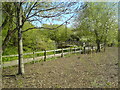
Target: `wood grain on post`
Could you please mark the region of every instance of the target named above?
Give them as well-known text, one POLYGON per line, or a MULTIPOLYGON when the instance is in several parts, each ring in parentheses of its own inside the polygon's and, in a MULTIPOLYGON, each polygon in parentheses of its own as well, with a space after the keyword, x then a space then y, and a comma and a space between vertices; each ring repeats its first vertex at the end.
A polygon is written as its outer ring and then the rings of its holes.
POLYGON ((71 52, 71 48, 69 46, 69 55, 71 52))
POLYGON ((44 61, 46 61, 46 50, 44 50, 44 61))
POLYGON ((84 51, 83 51, 85 55, 86 50, 85 52, 85 45, 84 47, 84 51))
POLYGON ((89 53, 90 47, 88 45, 88 55, 89 53))
POLYGON ((74 46, 74 53, 76 53, 76 48, 74 46))
POLYGON ((54 51, 54 57, 56 53, 56 52, 55 48, 54 51))
POLYGON ((93 46, 91 46, 92 52, 93 54, 93 46))
POLYGON ((61 57, 65 56, 63 54, 63 47, 62 50, 61 57))
POLYGON ((81 55, 81 48, 79 48, 80 53, 81 55))
POLYGON ((33 60, 35 64, 35 52, 33 50, 33 60))
POLYGON ((83 54, 85 54, 86 53, 85 48, 85 41, 83 44, 83 54))

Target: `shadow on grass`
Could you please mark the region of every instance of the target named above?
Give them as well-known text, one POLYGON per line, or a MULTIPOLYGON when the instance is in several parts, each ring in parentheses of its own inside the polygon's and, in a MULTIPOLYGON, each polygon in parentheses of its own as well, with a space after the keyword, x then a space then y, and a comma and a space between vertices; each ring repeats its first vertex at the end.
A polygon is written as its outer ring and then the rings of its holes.
POLYGON ((2 75, 2 77, 16 77, 17 73, 16 75, 14 74, 10 75, 2 75))

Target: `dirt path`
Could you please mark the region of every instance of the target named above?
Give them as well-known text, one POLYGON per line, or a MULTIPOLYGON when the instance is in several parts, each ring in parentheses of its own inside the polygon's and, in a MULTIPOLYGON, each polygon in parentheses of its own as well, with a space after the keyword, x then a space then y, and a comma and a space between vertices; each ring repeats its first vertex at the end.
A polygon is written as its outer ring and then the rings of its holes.
POLYGON ((104 88, 109 87, 117 87, 118 83, 118 79, 117 75, 118 67, 117 63, 118 61, 117 56, 118 58, 118 53, 117 48, 109 48, 108 47, 107 52, 103 53, 86 54, 86 55, 83 54, 79 55, 75 55, 68 57, 62 58, 58 58, 60 59, 45 62, 41 62, 33 64, 26 64, 25 67, 25 73, 27 74, 20 76, 14 76, 17 72, 17 67, 15 67, 7 68, 3 69, 3 87, 8 88, 22 87, 43 88, 84 88, 99 87, 104 88), (12 76, 7 76, 7 75, 11 75, 12 76))

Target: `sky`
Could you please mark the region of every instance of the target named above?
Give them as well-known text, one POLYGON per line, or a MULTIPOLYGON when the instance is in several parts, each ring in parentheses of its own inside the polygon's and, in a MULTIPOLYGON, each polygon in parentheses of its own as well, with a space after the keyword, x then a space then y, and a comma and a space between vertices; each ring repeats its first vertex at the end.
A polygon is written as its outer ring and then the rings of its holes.
MULTIPOLYGON (((77 14, 74 12, 70 14, 65 14, 64 16, 64 13, 61 17, 57 18, 57 21, 56 18, 43 19, 42 21, 42 24, 41 23, 37 21, 36 22, 32 22, 32 24, 38 27, 42 27, 41 26, 43 24, 59 24, 59 25, 63 23, 64 22, 73 15, 76 16, 77 14), (74 15, 74 14, 75 14, 76 15, 74 15)), ((69 27, 73 27, 74 25, 71 24, 76 22, 74 20, 75 17, 73 17, 70 21, 69 19, 67 26, 69 27)), ((72 6, 71 9, 72 10, 79 6, 80 7, 82 5, 80 1, 78 4, 72 6)), ((35 19, 33 18, 35 17, 31 18, 31 19, 35 19)), ((66 25, 66 24, 67 23, 63 24, 66 25)), ((58 3, 59 3, 59 2, 58 1, 58 3)), ((68 1, 68 3, 69 3, 69 2, 68 1)), ((56 11, 55 10, 55 12, 56 12, 56 11)), ((47 11, 47 13, 48 13, 48 12, 47 11)), ((39 18, 38 17, 38 19, 39 19, 39 18)))
MULTIPOLYGON (((77 13, 73 12, 72 13, 68 14, 62 14, 61 17, 54 18, 44 19, 42 21, 43 24, 59 24, 59 25, 66 21, 67 20, 72 16, 74 15, 74 17, 68 21, 67 25, 68 27, 72 27, 72 23, 74 22, 74 18, 76 15, 75 14, 77 13), (57 20, 56 21, 56 19, 57 19, 57 20)), ((80 7, 81 5, 80 1, 79 3, 78 3, 74 5, 70 8, 72 12, 72 9, 74 11, 75 8, 76 10, 76 7, 80 7)), ((32 24, 38 27, 41 27, 42 24, 40 22, 36 21, 34 22, 32 22, 32 24)), ((35 18, 36 17, 32 17, 31 20, 35 18)), ((66 24, 67 23, 63 24, 66 25, 66 24)), ((68 3, 69 3, 69 2, 68 1, 68 3)), ((55 12, 56 12, 56 11, 55 10, 55 12)))

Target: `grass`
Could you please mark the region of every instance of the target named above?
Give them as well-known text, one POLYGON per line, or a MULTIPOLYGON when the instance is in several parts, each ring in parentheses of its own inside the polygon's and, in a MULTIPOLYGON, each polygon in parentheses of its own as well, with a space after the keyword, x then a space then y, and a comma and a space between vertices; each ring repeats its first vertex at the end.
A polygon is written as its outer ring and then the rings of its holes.
MULTIPOLYGON (((42 62, 44 62, 44 60, 42 59, 39 60, 30 62, 24 64, 32 64, 42 62)), ((59 57, 55 57, 47 58, 46 61, 50 61, 55 60, 59 58, 61 58, 61 56, 57 56, 59 57)), ((64 57, 70 57, 72 55, 78 55, 79 53, 80 52, 76 53, 72 53, 64 55, 64 57)), ((10 69, 11 67, 11 69, 17 66, 9 66, 10 69)), ((4 69, 9 67, 3 67, 4 69)), ((51 52, 51 54, 52 54, 52 53, 51 52)))
POLYGON ((2 57, 2 61, 4 62, 16 60, 19 58, 16 56, 12 57, 2 57))
MULTIPOLYGON (((64 58, 57 57, 57 58, 54 57, 46 59, 46 62, 42 63, 38 63, 43 61, 44 60, 36 61, 34 65, 34 62, 32 62, 25 66, 25 73, 26 73, 23 78, 22 76, 17 78, 18 82, 16 83, 13 78, 7 78, 3 77, 4 83, 4 84, 7 88, 9 85, 10 87, 9 80, 13 80, 13 85, 11 85, 11 87, 31 87, 31 85, 36 87, 39 88, 53 87, 54 88, 75 88, 73 87, 80 88, 78 87, 85 88, 112 88, 117 87, 117 66, 115 65, 117 62, 116 58, 117 54, 116 49, 114 48, 107 48, 107 50, 106 52, 94 53, 96 52, 89 54, 84 54, 80 55, 79 53, 68 54, 64 56, 64 58), (38 82, 39 80, 44 82, 38 82), (43 87, 42 84, 45 84, 43 87), (20 81, 23 80, 23 82, 20 81), (23 84, 24 86, 21 85, 23 84), (111 77, 112 75, 112 79, 111 77), (67 57, 69 58, 66 58, 67 57)), ((17 69, 17 67, 14 67, 13 70, 9 68, 4 69, 4 74, 9 74, 14 73, 17 69)))
MULTIPOLYGON (((44 56, 44 52, 40 53, 36 53, 33 55, 34 54, 24 55, 23 58, 31 58, 35 57, 44 56)), ((5 62, 9 61, 18 60, 18 57, 16 56, 12 56, 14 57, 2 57, 2 61, 5 62)), ((55 52, 53 51, 45 53, 48 55, 53 55, 54 53, 57 54, 62 53, 61 49, 60 51, 56 51, 55 52)), ((74 52, 74 49, 68 50, 70 49, 66 50, 63 50, 63 52, 70 52, 68 51, 73 52, 74 52)), ((76 50, 78 50, 77 48, 76 50)))
MULTIPOLYGON (((62 57, 61 56, 58 56, 58 57, 51 57, 51 58, 48 58, 45 61, 51 61, 51 60, 55 60, 62 57)), ((70 57, 71 55, 79 55, 81 53, 77 52, 77 53, 70 53, 70 54, 66 54, 66 55, 64 55, 64 57, 70 57)), ((37 61, 33 61, 25 64, 34 64, 34 63, 38 63, 38 62, 44 62, 44 59, 38 60, 37 61)), ((47 52, 47 55, 53 55, 54 54, 54 51, 51 52, 47 52)), ((35 54, 36 56, 43 56, 44 55, 44 53, 35 54)), ((29 58, 32 57, 33 55, 26 55, 29 56, 29 58)), ((94 58, 100 58, 97 56, 94 57, 94 58)), ((66 52, 68 52, 68 50, 64 50, 64 52, 66 51, 66 52)), ((71 51, 71 52, 74 52, 74 50, 71 51)), ((95 50, 92 51, 95 53, 95 50)), ((76 49, 76 50, 80 50, 80 49, 76 49)), ((95 82, 92 83, 95 84, 95 82)), ((88 51, 87 51, 86 54, 88 51)), ((97 60, 95 59, 95 60, 97 60)), ((96 61, 96 62, 98 62, 96 61)), ((27 58, 28 58, 28 57, 27 58)))
MULTIPOLYGON (((33 61, 25 64, 32 64, 40 62, 44 62, 44 60, 42 58, 41 60, 33 61)), ((57 59, 62 57, 60 56, 56 57, 47 58, 46 61, 56 60, 57 59)), ((64 57, 70 57, 72 55, 78 54, 76 53, 72 54, 74 53, 70 54, 64 55, 64 57)))
MULTIPOLYGON (((40 52, 42 53, 36 53, 33 55, 34 54, 24 55, 23 58, 31 58, 35 57, 44 56, 44 52, 40 52)), ((18 60, 18 57, 16 56, 12 57, 2 57, 2 61, 5 62, 9 61, 18 60)), ((58 51, 53 52, 55 51, 48 52, 45 54, 50 55, 54 55, 54 53, 57 54, 62 53, 62 50, 58 51)), ((64 54, 66 52, 70 52, 68 51, 73 52, 75 51, 73 48, 75 47, 69 47, 72 49, 65 50, 63 50, 64 54)), ((75 49, 77 50, 76 51, 81 49, 81 51, 83 48, 84 47, 79 47, 80 49, 75 49)), ((76 46, 75 48, 77 48, 76 46)))
MULTIPOLYGON (((19 58, 16 56, 12 57, 2 57, 2 61, 4 62, 16 60, 19 58)), ((35 57, 44 56, 44 53, 36 53, 38 54, 34 54, 35 57)), ((24 55, 23 58, 32 58, 33 57, 33 54, 29 54, 31 55, 24 55)), ((53 51, 51 52, 47 52, 47 55, 51 55, 55 53, 53 51)))

